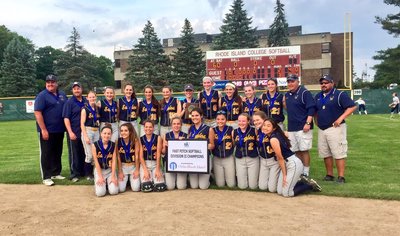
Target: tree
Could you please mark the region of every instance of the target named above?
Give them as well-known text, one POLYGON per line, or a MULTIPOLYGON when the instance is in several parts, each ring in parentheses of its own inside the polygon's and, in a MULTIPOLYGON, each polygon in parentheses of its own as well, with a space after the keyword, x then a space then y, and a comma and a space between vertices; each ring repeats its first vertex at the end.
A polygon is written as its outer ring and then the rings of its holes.
POLYGON ((143 30, 143 37, 138 39, 138 44, 134 45, 133 54, 128 59, 128 63, 129 67, 127 72, 126 79, 133 82, 136 91, 139 91, 143 89, 145 85, 149 84, 153 86, 157 89, 159 89, 168 83, 168 81, 170 74, 170 60, 166 55, 158 37, 150 21, 148 21, 143 30))
POLYGON ((280 0, 277 0, 275 10, 276 16, 273 22, 270 26, 268 36, 268 46, 271 47, 282 46, 286 46, 290 45, 288 28, 288 24, 286 20, 284 9, 284 4, 281 3, 280 0))
MULTIPOLYGON (((381 24, 383 29, 388 31, 389 34, 393 34, 395 36, 393 37, 398 37, 400 34, 400 12, 396 14, 389 14, 384 18, 378 16, 374 17, 376 18, 376 23, 377 23, 381 24)), ((388 5, 393 5, 399 7, 400 7, 400 0, 384 0, 384 3, 388 5)))
POLYGON ((80 35, 76 28, 74 26, 70 36, 67 41, 68 43, 65 48, 67 52, 71 54, 74 58, 81 56, 82 54, 86 52, 83 47, 80 43, 80 35))
POLYGON ((40 48, 35 51, 36 73, 36 80, 38 87, 39 88, 43 88, 45 85, 45 77, 49 74, 55 74, 54 68, 54 64, 59 56, 62 54, 62 51, 58 49, 54 49, 54 48, 50 46, 46 46, 40 48))
POLYGON ((170 80, 170 84, 174 90, 182 90, 184 84, 191 83, 197 87, 201 87, 201 77, 204 76, 205 64, 202 59, 203 59, 203 55, 201 50, 195 42, 193 29, 189 20, 185 19, 183 27, 181 33, 181 43, 177 50, 172 55, 173 58, 172 63, 172 75, 170 80))
POLYGON ((247 13, 244 9, 244 4, 242 0, 234 0, 232 7, 226 15, 224 21, 223 19, 223 24, 220 28, 221 34, 215 37, 214 42, 213 49, 216 50, 232 49, 245 48, 254 48, 258 47, 258 38, 255 33, 258 28, 251 28, 252 21, 252 17, 247 17, 247 13))
POLYGON ((34 57, 34 49, 33 44, 29 43, 22 42, 18 37, 16 37, 10 41, 4 52, 4 59, 1 65, 0 72, 1 70, 0 85, 0 97, 15 96, 25 96, 34 95, 36 92, 36 82, 35 84, 36 71, 34 57))
POLYGON ((6 26, 2 25, 0 27, 0 66, 1 64, 3 59, 3 55, 4 51, 13 38, 18 37, 18 39, 22 42, 30 44, 29 43, 31 42, 25 38, 21 36, 14 32, 11 32, 6 26))
POLYGON ((394 83, 400 84, 400 44, 395 48, 390 48, 385 50, 381 50, 376 53, 379 53, 372 58, 375 60, 381 60, 381 63, 374 66, 373 67, 376 71, 373 82, 371 87, 376 88, 386 88, 389 84, 394 83))

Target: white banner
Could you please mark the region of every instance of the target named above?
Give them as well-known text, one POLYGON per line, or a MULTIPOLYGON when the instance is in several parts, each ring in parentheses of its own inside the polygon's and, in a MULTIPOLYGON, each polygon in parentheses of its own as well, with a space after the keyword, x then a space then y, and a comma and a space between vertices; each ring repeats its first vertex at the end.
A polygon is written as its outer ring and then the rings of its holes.
POLYGON ((209 173, 209 162, 207 144, 207 140, 168 140, 168 149, 166 167, 166 171, 169 173, 194 173, 205 174, 209 173))
POLYGON ((300 54, 300 46, 286 46, 284 47, 259 48, 243 49, 225 50, 211 51, 207 51, 206 54, 206 58, 207 60, 214 59, 234 58, 249 57, 274 56, 285 55, 289 55, 300 54))
POLYGON ((35 100, 26 100, 26 113, 34 113, 34 106, 35 100))

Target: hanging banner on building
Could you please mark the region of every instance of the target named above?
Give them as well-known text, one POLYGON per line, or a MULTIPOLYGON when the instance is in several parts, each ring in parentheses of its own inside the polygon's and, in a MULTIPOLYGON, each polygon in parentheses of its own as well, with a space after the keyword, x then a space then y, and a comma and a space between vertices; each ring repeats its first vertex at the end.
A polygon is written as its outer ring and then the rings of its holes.
POLYGON ((212 77, 215 81, 224 80, 232 81, 237 87, 242 87, 250 83, 256 86, 266 86, 267 80, 270 78, 275 78, 278 80, 279 86, 286 86, 286 77, 290 74, 295 74, 301 78, 301 50, 300 46, 287 46, 283 47, 260 48, 244 49, 227 50, 209 51, 206 52, 206 75, 212 77))
POLYGON ((168 140, 168 149, 166 167, 166 171, 169 173, 195 173, 204 174, 209 173, 209 160, 208 155, 207 140, 168 140))

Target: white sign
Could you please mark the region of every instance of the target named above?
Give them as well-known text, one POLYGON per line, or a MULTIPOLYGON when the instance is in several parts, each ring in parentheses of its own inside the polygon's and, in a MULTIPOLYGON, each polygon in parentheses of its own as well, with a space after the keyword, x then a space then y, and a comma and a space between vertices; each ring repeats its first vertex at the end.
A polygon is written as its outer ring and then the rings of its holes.
POLYGON ((362 95, 362 90, 360 89, 354 89, 353 91, 355 96, 356 95, 360 95, 358 96, 362 95))
POLYGON ((207 140, 168 140, 168 149, 166 167, 166 171, 169 173, 194 173, 205 174, 209 173, 209 164, 210 166, 208 155, 207 140))
POLYGON ((34 113, 34 106, 35 100, 26 100, 26 113, 34 113))
POLYGON ((234 58, 249 57, 271 56, 284 55, 289 55, 300 54, 300 46, 286 46, 284 47, 280 47, 262 48, 240 49, 228 50, 208 51, 206 52, 206 56, 207 60, 214 59, 234 58))

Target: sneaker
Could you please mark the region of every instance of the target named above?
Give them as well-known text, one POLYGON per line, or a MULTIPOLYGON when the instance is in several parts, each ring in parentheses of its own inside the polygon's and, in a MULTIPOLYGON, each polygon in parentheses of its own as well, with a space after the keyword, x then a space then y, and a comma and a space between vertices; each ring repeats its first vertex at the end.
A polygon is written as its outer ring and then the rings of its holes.
POLYGON ((42 181, 44 185, 49 186, 55 185, 54 184, 54 182, 50 179, 45 179, 42 181))
POLYGON ((91 176, 87 176, 86 180, 87 179, 89 181, 93 181, 95 179, 91 176))
POLYGON ((74 183, 79 181, 79 178, 75 177, 71 179, 72 183, 73 181, 74 183))
POLYGON ((338 176, 338 178, 336 182, 339 184, 344 184, 345 182, 345 178, 341 176, 338 176))
POLYGON ((323 179, 323 181, 334 181, 334 176, 328 175, 326 175, 323 179))
POLYGON ((52 176, 51 179, 56 179, 61 180, 65 179, 65 177, 60 175, 55 175, 57 176, 52 176))

